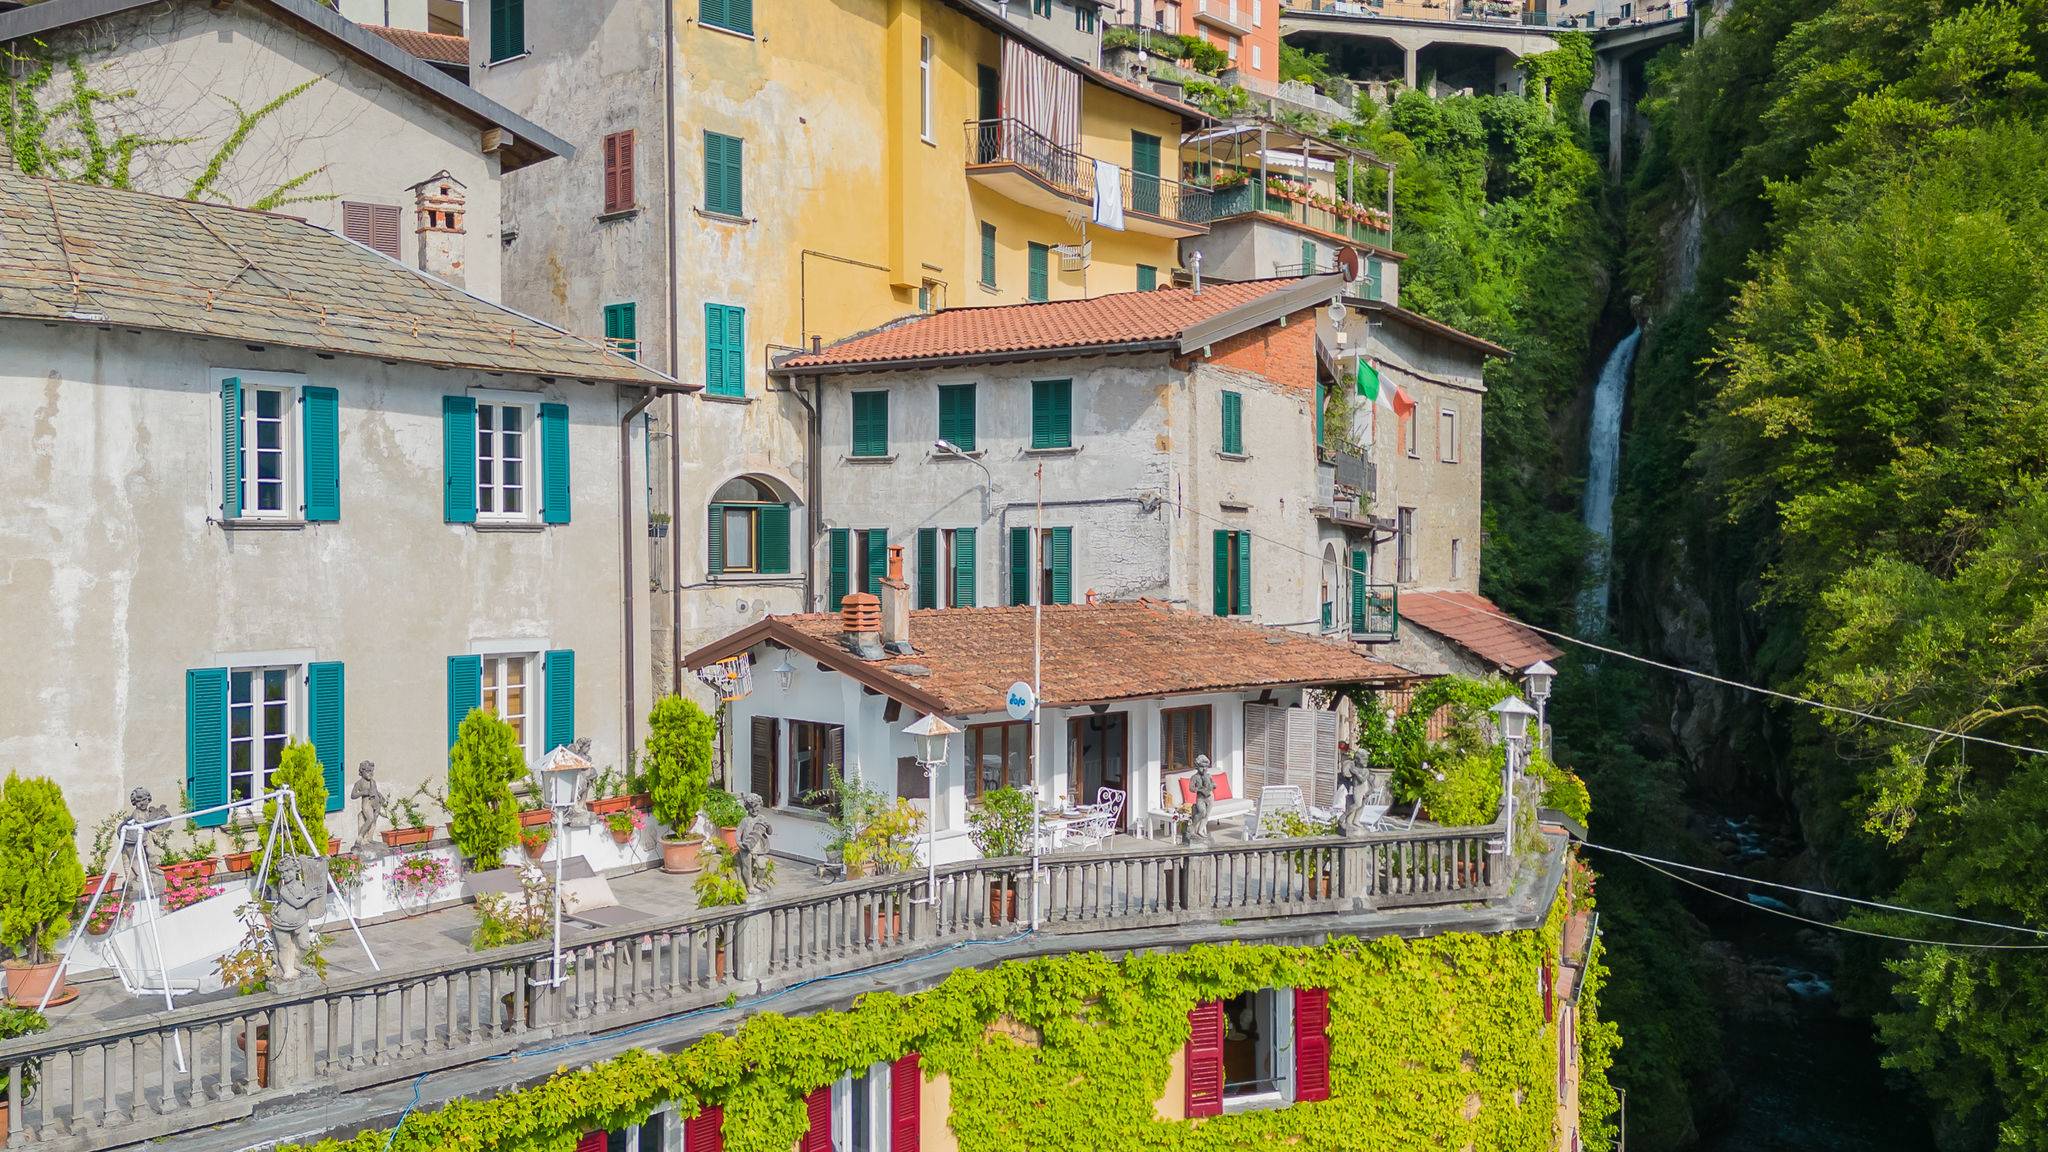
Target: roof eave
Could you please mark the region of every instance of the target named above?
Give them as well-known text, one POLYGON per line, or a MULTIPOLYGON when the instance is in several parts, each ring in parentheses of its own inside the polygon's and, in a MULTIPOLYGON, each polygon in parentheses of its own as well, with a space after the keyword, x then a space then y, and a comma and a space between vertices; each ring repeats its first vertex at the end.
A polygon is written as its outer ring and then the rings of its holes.
POLYGON ((770 375, 785 379, 890 371, 901 371, 1069 358, 1103 355, 1178 351, 1182 343, 1177 337, 1139 341, 1124 341, 1106 344, 1067 345, 1051 348, 1025 349, 813 365, 778 365, 770 369, 770 375))
POLYGON ((817 639, 771 616, 756 624, 699 648, 684 657, 682 664, 693 671, 746 652, 759 643, 773 642, 800 653, 886 696, 921 712, 944 716, 962 714, 937 697, 914 687, 883 667, 864 661, 839 647, 817 639))
POLYGON ((1345 302, 1371 312, 1378 312, 1417 330, 1466 346, 1487 355, 1506 360, 1514 359, 1514 353, 1504 347, 1399 306, 1362 298, 1347 297, 1345 302))
POLYGON ((1046 41, 971 0, 946 0, 950 4, 998 34, 1015 39, 1052 60, 1060 66, 1076 72, 1082 79, 1103 88, 1182 115, 1184 125, 1191 123, 1198 125, 1216 123, 1215 118, 1198 108, 1148 90, 1130 81, 1126 86, 1106 82, 1116 79, 1100 69, 1077 61, 1046 41))
POLYGON ((1273 291, 1201 321, 1184 330, 1178 342, 1178 350, 1184 355, 1269 323, 1340 295, 1344 289, 1341 274, 1332 273, 1304 278, 1296 283, 1273 291))

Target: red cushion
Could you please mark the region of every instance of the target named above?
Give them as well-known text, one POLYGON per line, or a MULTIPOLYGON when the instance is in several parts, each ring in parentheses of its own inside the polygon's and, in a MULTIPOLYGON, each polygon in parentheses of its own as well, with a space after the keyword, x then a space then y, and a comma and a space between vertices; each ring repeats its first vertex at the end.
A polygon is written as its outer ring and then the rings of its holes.
POLYGON ((1195 802, 1190 783, 1191 777, 1184 775, 1176 778, 1179 787, 1181 802, 1184 806, 1190 806, 1195 802))
POLYGON ((1224 775, 1215 775, 1214 782, 1213 801, 1225 801, 1233 798, 1230 788, 1228 777, 1224 775))
MULTIPOLYGON (((1212 801, 1222 801, 1232 799, 1232 794, 1227 776, 1213 775, 1213 792, 1212 801)), ((1183 805, 1192 806, 1195 800, 1191 785, 1192 774, 1176 777, 1183 805)))

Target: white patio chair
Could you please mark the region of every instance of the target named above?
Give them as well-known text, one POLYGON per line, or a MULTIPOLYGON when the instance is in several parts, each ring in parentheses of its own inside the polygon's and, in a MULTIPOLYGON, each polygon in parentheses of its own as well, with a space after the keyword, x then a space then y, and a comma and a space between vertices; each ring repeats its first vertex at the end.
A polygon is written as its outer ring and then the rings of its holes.
POLYGON ((1109 811, 1110 825, 1113 831, 1121 827, 1124 808, 1127 800, 1126 791, 1106 787, 1098 788, 1097 801, 1098 805, 1107 807, 1109 811))
POLYGON ((1302 789, 1297 785, 1271 785, 1263 788, 1259 795, 1257 807, 1247 824, 1247 839, 1279 835, 1278 814, 1288 810, 1306 819, 1306 804, 1302 789))

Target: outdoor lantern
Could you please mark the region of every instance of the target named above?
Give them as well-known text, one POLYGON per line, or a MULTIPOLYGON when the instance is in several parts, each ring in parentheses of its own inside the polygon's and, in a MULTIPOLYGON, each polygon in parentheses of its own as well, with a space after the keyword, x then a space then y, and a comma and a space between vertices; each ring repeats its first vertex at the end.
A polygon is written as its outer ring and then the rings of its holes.
POLYGON ((772 671, 777 677, 780 687, 786 692, 791 688, 798 673, 798 669, 789 663, 787 650, 784 650, 779 663, 772 671))
POLYGON ((1504 741, 1518 747, 1526 740, 1528 720, 1536 714, 1536 710, 1516 696, 1511 696, 1491 708, 1504 741))
POLYGON ((1557 672, 1546 661, 1539 661, 1524 670, 1525 684, 1528 695, 1540 705, 1550 695, 1550 684, 1557 672))
POLYGON ((961 730, 933 714, 926 714, 902 731, 913 736, 916 742, 916 759, 922 764, 933 764, 944 763, 948 758, 948 742, 951 735, 958 734, 961 730))
POLYGON ((590 762, 566 746, 561 746, 552 751, 534 771, 543 802, 550 808, 565 809, 574 805, 583 773, 591 766, 590 762))

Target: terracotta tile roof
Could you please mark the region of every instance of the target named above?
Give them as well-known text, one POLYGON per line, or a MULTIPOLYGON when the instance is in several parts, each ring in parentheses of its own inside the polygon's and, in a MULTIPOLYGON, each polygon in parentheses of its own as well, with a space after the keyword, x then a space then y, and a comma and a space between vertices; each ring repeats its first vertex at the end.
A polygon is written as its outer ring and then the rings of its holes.
POLYGON ((1475 593, 1456 591, 1411 591, 1403 588, 1399 598, 1399 612, 1402 619, 1445 637, 1505 670, 1520 670, 1538 661, 1557 660, 1564 652, 1535 632, 1506 616, 1493 602, 1475 593))
POLYGON ((1199 296, 1190 288, 1127 292, 1079 300, 954 309, 912 318, 779 363, 780 370, 793 372, 813 368, 1022 351, 1095 348, 1134 343, 1172 341, 1196 324, 1300 281, 1288 279, 1206 284, 1199 296))
POLYGON ((124 326, 443 366, 688 388, 603 347, 490 303, 319 227, 294 218, 67 182, 32 179, 0 172, 0 316, 124 326))
POLYGON ((415 57, 433 63, 467 67, 470 62, 469 40, 465 37, 373 25, 360 25, 363 29, 388 41, 415 57))
MULTIPOLYGON (((1045 607, 1043 621, 1043 693, 1046 706, 1061 707, 1137 698, 1294 685, 1411 680, 1413 673, 1363 656, 1348 643, 1139 602, 1045 607)), ((1003 711, 1009 685, 1032 680, 1033 608, 918 610, 909 614, 910 639, 917 655, 869 662, 853 656, 839 645, 843 625, 838 613, 777 616, 698 650, 685 659, 688 667, 701 667, 765 641, 798 639, 808 652, 917 707, 957 716, 1003 711)))

